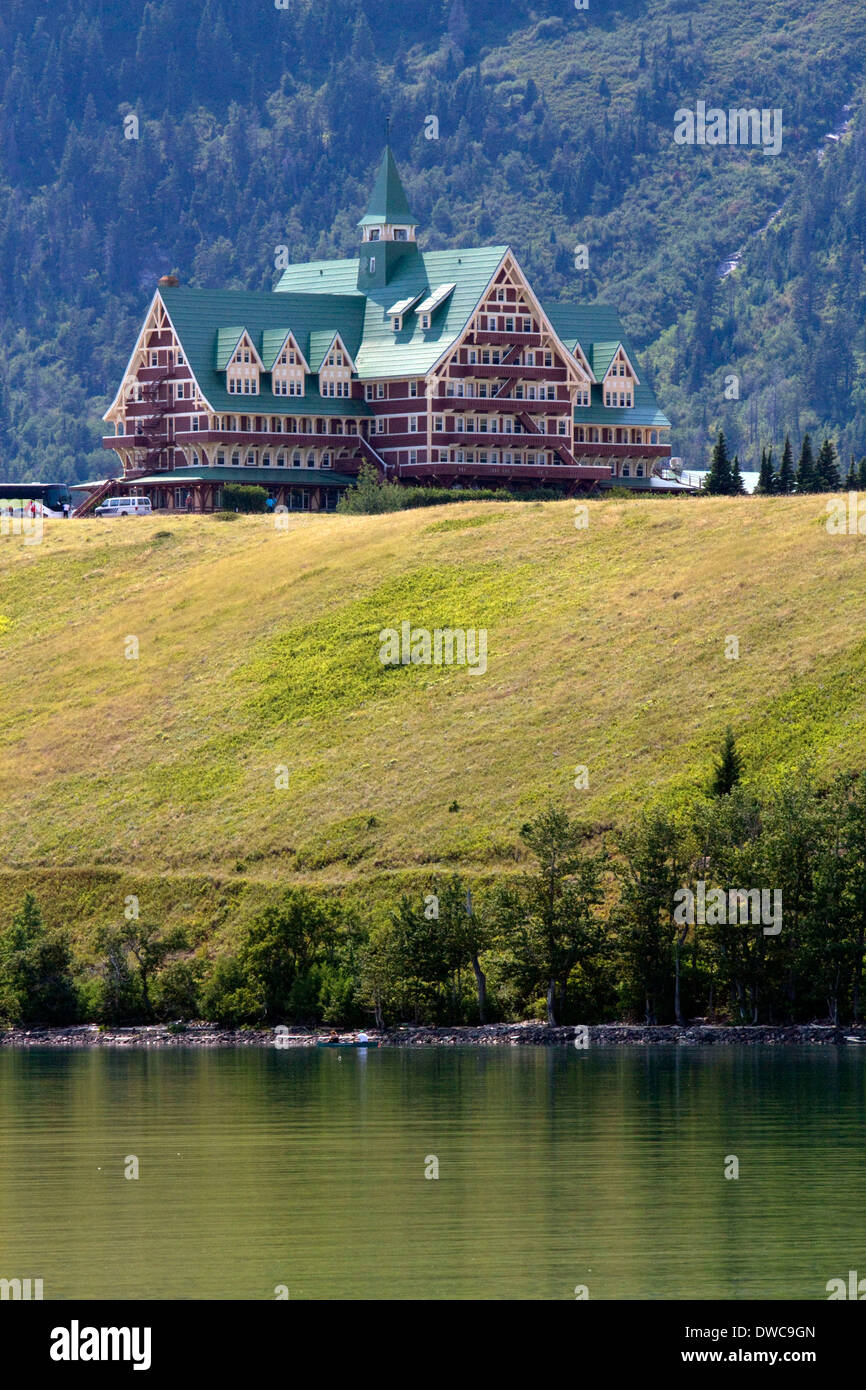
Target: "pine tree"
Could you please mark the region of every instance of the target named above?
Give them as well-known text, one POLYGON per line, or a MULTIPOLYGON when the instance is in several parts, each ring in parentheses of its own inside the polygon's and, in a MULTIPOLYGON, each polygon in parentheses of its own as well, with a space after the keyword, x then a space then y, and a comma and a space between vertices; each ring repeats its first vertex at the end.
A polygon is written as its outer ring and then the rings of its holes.
POLYGON ((778 490, 781 495, 790 495, 794 489, 794 482, 793 455, 790 437, 786 435, 778 481, 778 490))
POLYGON ((835 491, 840 489, 840 480, 838 462, 835 446, 829 438, 825 436, 819 453, 816 466, 817 486, 819 491, 835 491))
POLYGON ((860 487, 866 489, 866 456, 863 456, 859 462, 858 470, 860 487))
POLYGON ((721 748, 719 760, 715 765, 710 789, 712 795, 716 797, 729 794, 735 785, 741 781, 742 761, 737 749, 732 727, 728 726, 721 748))
POLYGON ((812 448, 810 435, 807 433, 804 437, 795 480, 795 486, 797 494, 813 493, 817 491, 819 486, 816 467, 812 448))
POLYGON ((773 490, 773 486, 768 457, 768 450, 762 449, 761 459, 758 482, 755 490, 758 495, 770 495, 773 490))
POLYGON ((852 454, 851 460, 845 481, 845 486, 846 490, 855 490, 858 488, 859 476, 857 464, 852 454))
POLYGON ((732 495, 745 495, 746 491, 741 473, 738 456, 735 454, 732 468, 731 477, 731 491, 732 495))
POLYGON ((730 462, 724 433, 720 429, 717 442, 713 450, 710 469, 704 482, 704 489, 712 495, 730 495, 733 483, 730 462))

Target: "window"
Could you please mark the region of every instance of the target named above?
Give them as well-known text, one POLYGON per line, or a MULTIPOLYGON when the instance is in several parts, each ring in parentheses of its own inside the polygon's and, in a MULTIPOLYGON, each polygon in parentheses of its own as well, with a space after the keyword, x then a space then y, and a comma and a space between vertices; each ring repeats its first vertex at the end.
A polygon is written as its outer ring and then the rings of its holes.
POLYGON ((394 239, 397 241, 406 241, 408 238, 407 230, 404 228, 395 228, 394 235, 394 239))
POLYGON ((278 453, 276 460, 276 467, 285 467, 286 457, 284 453, 278 453))
POLYGON ((156 367, 158 364, 158 355, 156 351, 152 351, 150 355, 151 359, 151 367, 156 367))
POLYGON ((525 364, 529 366, 535 366, 535 355, 533 351, 527 351, 525 354, 525 364))
POLYGON ((496 293, 497 301, 502 302, 505 300, 505 288, 499 288, 496 293))
POLYGON ((185 365, 184 360, 183 354, 181 352, 177 352, 177 365, 181 366, 185 365))
POLYGON ((331 468, 331 457, 329 453, 324 453, 321 462, 321 466, 323 469, 327 469, 331 468))
POLYGON ((192 419, 192 429, 194 432, 198 432, 200 427, 199 417, 195 415, 192 419))
POLYGON ((263 452, 261 460, 262 467, 271 467, 271 456, 270 452, 263 452))
POLYGON ((250 362, 250 354, 249 349, 244 349, 244 363, 249 364, 250 362))
POLYGON ((417 464, 418 458, 418 453, 417 449, 410 449, 409 452, 409 465, 417 464))
POLYGON ((374 396, 374 388, 372 384, 369 383, 365 385, 365 400, 369 401, 373 400, 374 396))
POLYGON ((369 273, 374 275, 376 268, 376 257, 370 257, 369 264, 369 273))
POLYGON ((636 476, 641 477, 644 475, 644 467, 642 463, 638 463, 636 467, 636 476))
POLYGON ((376 383, 376 399, 380 400, 385 398, 385 387, 384 383, 376 383))
POLYGON ((245 466, 250 467, 254 467, 256 463, 256 456, 255 451, 249 451, 245 460, 245 466))
POLYGON ((524 318, 522 321, 522 327, 524 332, 528 333, 532 331, 532 321, 528 318, 524 318))
POLYGON ((307 467, 313 470, 316 466, 316 461, 314 453, 310 452, 307 457, 307 467))
POLYGON ((428 330, 430 327, 431 317, 429 313, 426 313, 421 316, 421 324, 422 330, 428 330))
POLYGON ((511 317, 506 317, 505 322, 505 332, 514 332, 514 319, 511 317))
POLYGON ((418 416, 409 416, 408 428, 410 433, 414 433, 418 431, 418 416))
POLYGON ((392 328, 395 334, 402 330, 402 318, 399 316, 392 316, 392 328))
POLYGON ((609 407, 611 403, 611 394, 609 390, 605 390, 605 406, 609 407))
POLYGON ((545 351, 544 356, 544 365, 547 367, 551 367, 553 364, 552 353, 549 351, 545 351))
POLYGON ((294 453, 292 460, 292 466, 295 468, 300 468, 302 464, 301 457, 299 453, 294 453))
POLYGON ((409 393, 410 397, 417 397, 418 393, 418 384, 416 380, 412 380, 409 384, 409 393))
MULTIPOLYGON (((371 228, 369 234, 369 241, 378 241, 380 238, 380 228, 371 228)), ((371 269, 375 268, 375 260, 371 260, 371 269)))
POLYGON ((434 432, 442 432, 444 429, 444 418, 441 416, 434 416, 434 432))

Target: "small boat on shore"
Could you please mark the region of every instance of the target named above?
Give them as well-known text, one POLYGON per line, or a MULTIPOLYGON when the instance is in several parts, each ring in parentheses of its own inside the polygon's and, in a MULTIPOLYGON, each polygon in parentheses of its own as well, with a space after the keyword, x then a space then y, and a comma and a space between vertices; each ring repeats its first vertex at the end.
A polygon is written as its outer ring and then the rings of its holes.
POLYGON ((366 1049, 379 1047, 379 1039, 363 1036, 359 1038, 351 1037, 344 1040, 337 1038, 321 1038, 317 1040, 317 1047, 366 1049))

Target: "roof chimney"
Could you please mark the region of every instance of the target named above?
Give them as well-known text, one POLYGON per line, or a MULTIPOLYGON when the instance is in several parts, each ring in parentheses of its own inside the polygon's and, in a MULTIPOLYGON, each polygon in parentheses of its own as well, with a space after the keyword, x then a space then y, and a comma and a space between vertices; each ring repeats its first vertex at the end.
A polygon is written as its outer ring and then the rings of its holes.
POLYGON ((177 287, 179 284, 179 280, 177 276, 170 274, 159 277, 158 284, 161 287, 177 287))

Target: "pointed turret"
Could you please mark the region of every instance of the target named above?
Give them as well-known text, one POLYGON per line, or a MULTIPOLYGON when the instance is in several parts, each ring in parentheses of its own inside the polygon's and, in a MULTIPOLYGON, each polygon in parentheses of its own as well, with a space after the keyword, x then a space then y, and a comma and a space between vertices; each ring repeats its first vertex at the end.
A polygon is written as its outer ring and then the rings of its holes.
POLYGON ((396 266, 416 244, 416 227, 396 163, 388 145, 379 168, 366 215, 358 224, 364 230, 359 262, 358 288, 365 291, 387 285, 396 266))

